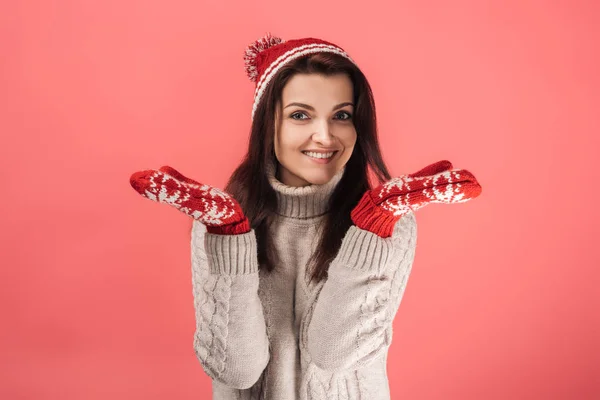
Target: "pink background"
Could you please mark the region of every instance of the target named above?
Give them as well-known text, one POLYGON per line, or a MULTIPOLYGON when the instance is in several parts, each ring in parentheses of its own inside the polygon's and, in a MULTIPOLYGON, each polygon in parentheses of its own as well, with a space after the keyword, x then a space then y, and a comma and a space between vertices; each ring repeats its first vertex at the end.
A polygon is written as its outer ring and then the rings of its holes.
POLYGON ((0 110, 2 199, 1 216, 2 269, 0 399, 210 399, 210 383, 193 351, 194 317, 190 265, 189 218, 170 207, 144 199, 129 186, 130 173, 167 164, 200 181, 222 187, 246 149, 254 87, 243 71, 243 52, 248 44, 270 31, 285 39, 313 36, 339 43, 357 61, 374 87, 385 159, 395 175, 413 172, 443 158, 476 174, 483 187, 482 196, 466 204, 432 205, 418 211, 419 239, 413 273, 396 319, 388 369, 393 399, 591 399, 600 397, 599 295, 598 200, 599 99, 598 26, 599 6, 594 1, 455 1, 342 3, 315 1, 285 3, 280 1, 110 1, 4 2, 0 8, 0 110))

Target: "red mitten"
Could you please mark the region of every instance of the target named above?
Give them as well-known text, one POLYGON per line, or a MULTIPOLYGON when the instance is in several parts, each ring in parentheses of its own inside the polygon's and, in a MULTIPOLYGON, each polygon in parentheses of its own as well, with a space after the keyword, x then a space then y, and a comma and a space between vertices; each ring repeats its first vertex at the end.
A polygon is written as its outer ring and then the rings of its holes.
POLYGON ((352 220, 357 227, 374 233, 381 237, 391 237, 395 223, 410 210, 414 211, 430 203, 459 203, 468 201, 480 195, 482 189, 473 174, 466 170, 452 170, 452 165, 448 160, 443 160, 426 167, 415 173, 394 178, 375 188, 366 192, 351 213, 352 220))
POLYGON ((184 176, 174 169, 168 166, 164 166, 157 170, 146 170, 133 173, 130 178, 130 184, 137 192, 149 199, 157 202, 169 204, 205 225, 209 233, 226 234, 234 235, 250 232, 250 224, 237 201, 229 194, 205 184, 201 184, 184 176))

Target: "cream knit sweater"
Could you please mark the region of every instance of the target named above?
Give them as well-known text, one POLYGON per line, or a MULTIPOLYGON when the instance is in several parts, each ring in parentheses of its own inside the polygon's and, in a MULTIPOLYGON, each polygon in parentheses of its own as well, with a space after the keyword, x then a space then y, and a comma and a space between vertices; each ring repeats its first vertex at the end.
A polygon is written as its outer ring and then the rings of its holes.
POLYGON ((396 223, 392 237, 385 239, 352 225, 347 231, 338 254, 330 264, 327 281, 309 285, 305 265, 315 248, 329 197, 341 178, 343 169, 327 184, 302 187, 289 187, 275 179, 273 168, 268 168, 269 179, 278 196, 278 213, 274 227, 274 242, 281 261, 271 274, 258 269, 255 230, 239 235, 221 235, 208 233, 201 223, 194 220, 191 241, 193 290, 196 322, 194 349, 205 372, 212 377, 213 400, 296 400, 356 399, 369 400, 390 400, 389 386, 386 368, 387 354, 392 338, 392 323, 402 298, 413 263, 416 245, 416 220, 413 212, 409 212, 396 223))

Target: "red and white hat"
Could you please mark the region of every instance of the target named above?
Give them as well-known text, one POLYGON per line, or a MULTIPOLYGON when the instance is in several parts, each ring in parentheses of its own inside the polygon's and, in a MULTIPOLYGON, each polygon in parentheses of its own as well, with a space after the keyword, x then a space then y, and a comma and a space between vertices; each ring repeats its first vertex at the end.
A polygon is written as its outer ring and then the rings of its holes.
POLYGON ((265 89, 273 77, 283 65, 295 59, 312 53, 325 52, 338 54, 355 63, 342 48, 332 43, 316 38, 304 38, 285 41, 281 38, 268 34, 249 45, 246 50, 244 57, 246 73, 252 82, 256 82, 256 86, 252 111, 252 120, 265 89))

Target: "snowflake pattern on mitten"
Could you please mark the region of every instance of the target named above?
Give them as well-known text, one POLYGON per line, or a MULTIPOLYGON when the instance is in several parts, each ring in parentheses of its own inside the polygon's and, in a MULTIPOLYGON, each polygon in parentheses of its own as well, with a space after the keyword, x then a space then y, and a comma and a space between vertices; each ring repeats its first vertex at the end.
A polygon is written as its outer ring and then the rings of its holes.
POLYGON ((466 202, 480 195, 482 188, 473 174, 463 169, 454 170, 451 163, 446 159, 430 165, 415 173, 394 178, 373 189, 366 192, 351 214, 352 219, 356 226, 377 234, 382 237, 387 237, 391 236, 394 224, 404 215, 410 211, 414 211, 426 205, 433 203, 440 203, 449 204, 466 202))
POLYGON ((222 234, 238 234, 250 232, 250 225, 239 204, 232 196, 218 189, 206 184, 202 184, 186 177, 172 167, 164 166, 157 170, 146 170, 133 173, 130 178, 130 184, 141 195, 153 201, 168 204, 205 225, 208 232, 222 234))

